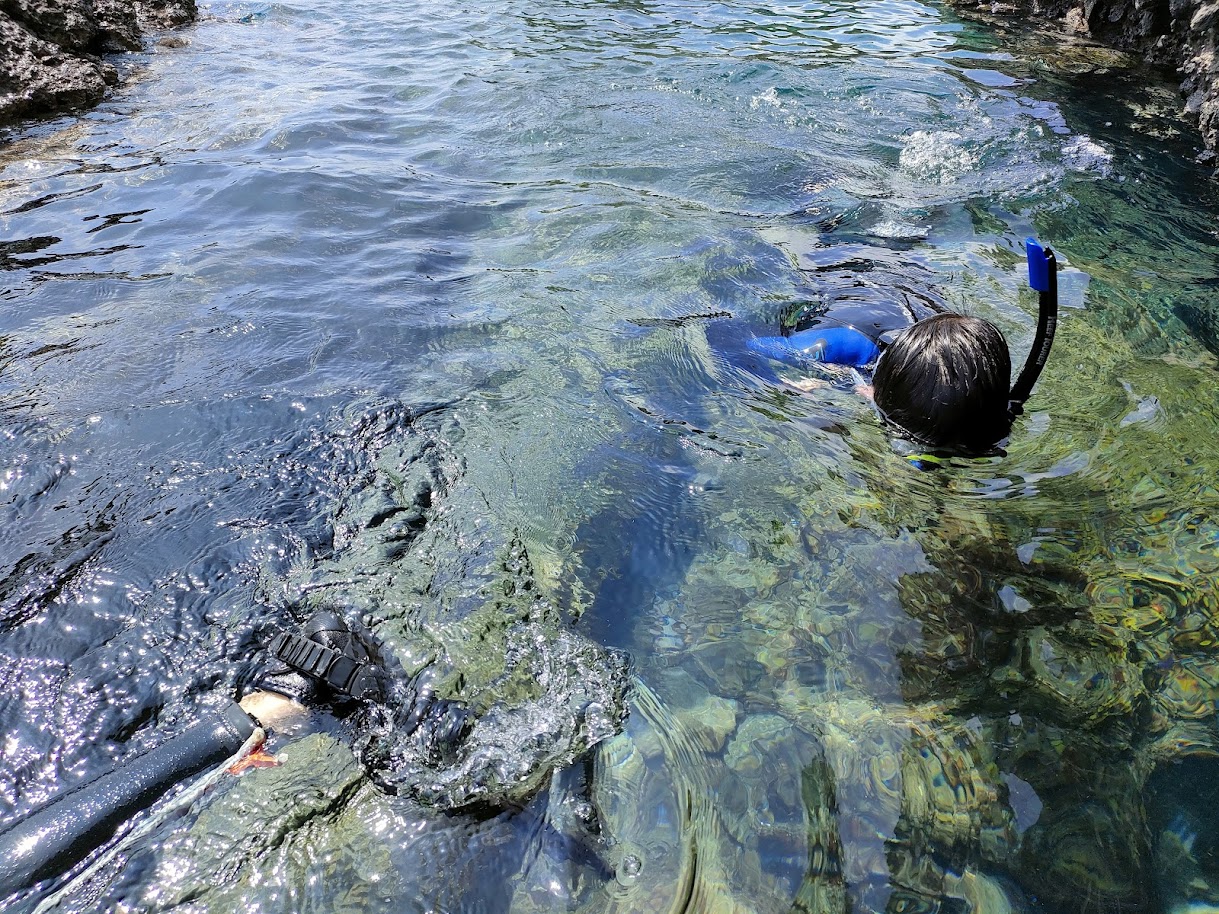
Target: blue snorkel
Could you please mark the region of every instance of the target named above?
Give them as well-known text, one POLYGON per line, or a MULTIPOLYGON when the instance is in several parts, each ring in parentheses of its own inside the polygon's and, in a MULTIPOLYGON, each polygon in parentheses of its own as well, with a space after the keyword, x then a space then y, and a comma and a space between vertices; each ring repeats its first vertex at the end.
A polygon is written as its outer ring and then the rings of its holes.
POLYGON ((1055 255, 1050 248, 1042 246, 1030 236, 1025 242, 1028 266, 1030 287, 1039 292, 1039 312, 1037 328, 1027 360, 1009 395, 1009 413, 1013 419, 1022 414, 1024 405, 1048 359, 1056 331, 1058 314, 1057 265, 1055 255))

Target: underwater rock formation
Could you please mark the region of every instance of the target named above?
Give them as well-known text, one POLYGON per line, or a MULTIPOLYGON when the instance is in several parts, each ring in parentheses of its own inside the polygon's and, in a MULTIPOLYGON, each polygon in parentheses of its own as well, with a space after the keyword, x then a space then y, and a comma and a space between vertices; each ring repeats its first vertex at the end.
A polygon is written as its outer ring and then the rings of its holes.
POLYGON ((1186 112, 1198 120, 1209 158, 1213 159, 1219 147, 1219 64, 1216 60, 1216 46, 1219 33, 1219 4, 1212 0, 1003 0, 949 0, 960 11, 1033 17, 1050 20, 1068 35, 1092 40, 1143 56, 1150 64, 1174 69, 1181 78, 1186 112))
POLYGON ((445 405, 414 407, 394 402, 356 413, 341 452, 358 470, 341 487, 328 548, 318 545, 313 560, 299 567, 289 586, 303 601, 343 607, 345 612, 367 621, 417 689, 465 704, 471 719, 470 731, 454 752, 432 742, 426 727, 410 724, 410 702, 400 701, 353 716, 352 748, 381 789, 441 809, 520 803, 537 793, 554 772, 618 731, 625 716, 629 672, 627 658, 578 633, 568 613, 536 574, 526 543, 506 516, 489 516, 477 485, 469 482, 458 442, 465 433, 445 405))
POLYGON ((171 28, 194 20, 198 12, 194 0, 0 0, 0 123, 22 118, 35 118, 98 104, 109 87, 118 83, 118 70, 101 58, 101 54, 141 49, 144 30, 171 28))

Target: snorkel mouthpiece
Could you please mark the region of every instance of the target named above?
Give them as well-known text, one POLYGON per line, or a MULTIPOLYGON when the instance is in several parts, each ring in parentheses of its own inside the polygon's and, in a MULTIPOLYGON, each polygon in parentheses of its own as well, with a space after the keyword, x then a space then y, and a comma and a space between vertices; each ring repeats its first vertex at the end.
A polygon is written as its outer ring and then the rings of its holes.
POLYGON ((1057 266, 1054 252, 1031 237, 1025 241, 1029 275, 1029 286, 1039 292, 1039 312, 1037 329, 1027 360, 1009 395, 1009 412, 1013 418, 1023 413, 1023 407, 1048 359, 1056 331, 1058 310, 1057 279, 1057 266))

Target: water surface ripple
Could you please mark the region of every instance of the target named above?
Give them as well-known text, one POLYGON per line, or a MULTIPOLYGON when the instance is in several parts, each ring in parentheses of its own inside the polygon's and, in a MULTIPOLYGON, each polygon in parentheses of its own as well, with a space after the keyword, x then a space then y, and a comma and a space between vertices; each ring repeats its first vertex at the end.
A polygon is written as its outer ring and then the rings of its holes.
MULTIPOLYGON (((904 0, 858 3, 496 2, 466 7, 345 0, 334 4, 206 2, 185 46, 126 56, 127 86, 93 113, 6 133, 0 174, 0 828, 85 777, 154 743, 250 682, 268 633, 331 601, 374 627, 405 671, 469 705, 478 723, 457 755, 436 757, 386 723, 354 733, 319 714, 311 734, 278 738, 283 764, 229 779, 183 815, 171 818, 62 910, 219 911, 868 911, 1087 912, 1212 910, 1219 901, 1216 843, 1219 531, 1215 218, 1219 196, 1203 179, 1174 93, 1147 73, 1124 76, 1090 50, 980 31, 937 5, 904 0), (1036 305, 1023 285, 1021 240, 1034 233, 1060 251, 1063 317, 1052 359, 1003 456, 916 470, 848 383, 801 393, 725 354, 751 333, 771 333, 793 303, 864 293, 918 296, 992 319, 1022 361, 1036 305)), ((32 911, 53 881, 9 901, 5 910, 32 911)))

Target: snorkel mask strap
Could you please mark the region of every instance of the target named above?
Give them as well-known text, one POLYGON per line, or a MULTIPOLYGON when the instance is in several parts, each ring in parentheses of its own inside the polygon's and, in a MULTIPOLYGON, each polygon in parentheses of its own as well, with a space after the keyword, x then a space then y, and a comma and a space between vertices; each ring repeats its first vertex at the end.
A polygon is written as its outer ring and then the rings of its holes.
POLYGON ((1039 312, 1037 329, 1027 360, 1009 395, 1009 412, 1013 419, 1023 413, 1023 407, 1048 359, 1056 331, 1058 314, 1057 267, 1055 255, 1049 247, 1044 248, 1034 239, 1030 237, 1025 241, 1029 273, 1029 286, 1039 292, 1039 312))

